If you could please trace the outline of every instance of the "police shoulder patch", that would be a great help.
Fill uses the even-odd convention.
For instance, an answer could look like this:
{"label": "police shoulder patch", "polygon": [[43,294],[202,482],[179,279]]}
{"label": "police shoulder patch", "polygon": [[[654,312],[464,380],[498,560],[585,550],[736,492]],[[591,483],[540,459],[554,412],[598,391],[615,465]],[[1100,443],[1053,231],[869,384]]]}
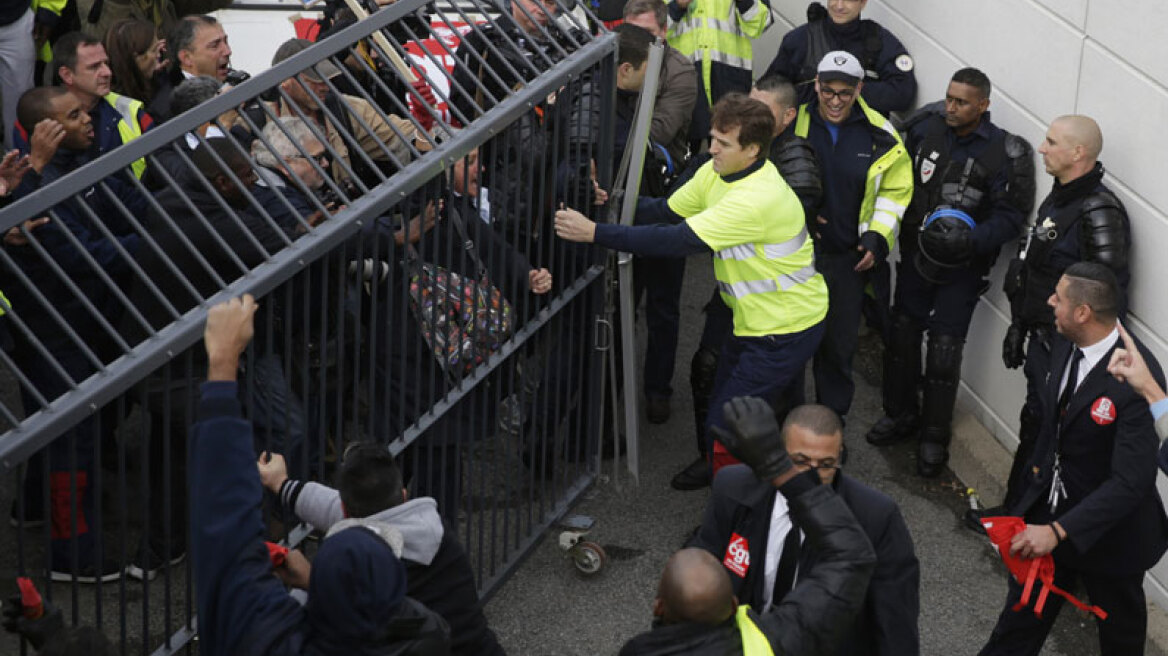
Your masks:
{"label": "police shoulder patch", "polygon": [[906,53],[896,57],[895,64],[898,69],[904,72],[909,72],[913,70],[914,66],[914,62],[910,55]]}

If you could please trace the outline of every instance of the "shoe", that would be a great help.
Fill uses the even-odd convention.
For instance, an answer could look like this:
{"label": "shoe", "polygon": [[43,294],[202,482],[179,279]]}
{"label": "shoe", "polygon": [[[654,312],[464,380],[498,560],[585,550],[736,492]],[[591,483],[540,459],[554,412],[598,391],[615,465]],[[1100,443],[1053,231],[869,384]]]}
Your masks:
{"label": "shoe", "polygon": [[140,548],[136,557],[125,569],[125,575],[138,580],[154,580],[160,571],[167,567],[181,563],[186,558],[185,544],[171,548],[175,551],[169,560],[162,558],[153,548],[146,546]]}
{"label": "shoe", "polygon": [[23,524],[21,521],[20,510],[16,499],[13,500],[10,512],[10,525],[15,528],[22,528],[30,529],[42,527],[44,523],[43,509],[40,506],[39,502],[34,502],[26,498],[25,506],[23,510]]}
{"label": "shoe", "polygon": [[81,564],[75,572],[70,564],[62,567],[52,566],[50,570],[50,580],[57,582],[75,582],[82,583],[111,582],[120,579],[123,573],[122,568],[114,561],[107,559],[100,564],[94,563]]}
{"label": "shoe", "polygon": [[671,410],[670,399],[666,397],[648,397],[646,400],[646,413],[649,422],[653,424],[663,424],[667,422],[671,415]]}
{"label": "shoe", "polygon": [[922,442],[918,448],[917,471],[920,476],[928,478],[934,478],[940,475],[945,469],[948,459],[948,451],[946,446],[932,442]]}
{"label": "shoe", "polygon": [[711,476],[709,464],[704,457],[699,457],[671,479],[670,485],[674,489],[681,491],[689,491],[701,489],[711,485]]}
{"label": "shoe", "polygon": [[888,446],[911,438],[917,431],[917,418],[913,415],[902,415],[896,418],[885,416],[875,423],[864,437],[868,443],[878,447]]}

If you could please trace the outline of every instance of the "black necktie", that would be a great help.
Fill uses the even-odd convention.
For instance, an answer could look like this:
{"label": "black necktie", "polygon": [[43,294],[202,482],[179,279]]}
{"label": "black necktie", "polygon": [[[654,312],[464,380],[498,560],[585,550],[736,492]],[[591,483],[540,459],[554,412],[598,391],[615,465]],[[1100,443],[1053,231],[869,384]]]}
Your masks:
{"label": "black necktie", "polygon": [[800,552],[800,532],[797,527],[792,526],[785,539],[776,575],[772,598],[772,605],[778,605],[784,597],[792,588],[798,564]]}
{"label": "black necktie", "polygon": [[1058,400],[1058,413],[1057,418],[1061,422],[1065,414],[1068,405],[1077,385],[1079,368],[1079,364],[1083,358],[1083,353],[1077,346],[1073,351],[1070,361],[1069,370],[1066,383]]}

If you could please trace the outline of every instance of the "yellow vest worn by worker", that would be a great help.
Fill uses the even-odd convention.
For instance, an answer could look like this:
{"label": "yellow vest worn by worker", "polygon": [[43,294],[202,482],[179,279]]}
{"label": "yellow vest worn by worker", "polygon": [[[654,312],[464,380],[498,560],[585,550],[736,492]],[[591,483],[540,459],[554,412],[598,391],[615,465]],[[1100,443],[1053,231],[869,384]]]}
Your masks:
{"label": "yellow vest worn by worker", "polygon": [[768,5],[761,0],[754,0],[745,12],[740,11],[736,0],[692,0],[682,17],[670,26],[667,36],[668,44],[695,63],[700,62],[707,100],[712,105],[711,79],[717,64],[749,71],[753,70],[752,39],[760,37],[773,20]]}
{"label": "yellow vest worn by worker", "polygon": [[796,333],[812,327],[825,318],[828,304],[827,286],[814,267],[813,243],[807,232],[802,205],[770,161],[764,159],[727,181],[714,171],[712,160],[701,167],[691,180],[669,197],[668,206],[684,218],[694,233],[714,251],[714,268],[722,298],[733,312],[735,336],[761,336]]}
{"label": "yellow vest worn by worker", "polygon": [[[142,135],[143,131],[138,121],[138,113],[144,109],[144,104],[138,100],[112,92],[102,98],[116,110],[120,117],[117,128],[123,145]],[[139,159],[132,164],[131,168],[135,176],[140,179],[145,171],[146,165],[145,159]]]}
{"label": "yellow vest worn by worker", "polygon": [[[887,242],[889,253],[895,246],[900,222],[912,196],[913,190],[913,177],[911,160],[896,129],[886,117],[866,105],[862,98],[857,97],[854,109],[859,107],[873,129],[887,134],[876,133],[879,139],[873,138],[877,145],[873,156],[874,160],[868,168],[864,193],[858,219],[858,236],[872,230],[883,236]],[[811,120],[809,103],[800,106],[795,124],[795,134],[805,139],[808,135]],[[883,148],[878,142],[885,142]]]}
{"label": "yellow vest worn by worker", "polygon": [[741,636],[743,656],[773,656],[774,652],[767,638],[749,616],[749,605],[740,605],[737,610],[735,620]]}

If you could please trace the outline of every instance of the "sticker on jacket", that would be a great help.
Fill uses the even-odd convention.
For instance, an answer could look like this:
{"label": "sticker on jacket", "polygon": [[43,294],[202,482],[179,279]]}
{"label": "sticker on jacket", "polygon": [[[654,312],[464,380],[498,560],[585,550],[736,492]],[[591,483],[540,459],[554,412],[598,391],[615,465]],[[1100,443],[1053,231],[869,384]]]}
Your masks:
{"label": "sticker on jacket", "polygon": [[1092,406],[1090,415],[1095,422],[1100,425],[1108,425],[1115,421],[1116,417],[1116,413],[1113,402],[1110,398],[1104,396],[1096,399]]}
{"label": "sticker on jacket", "polygon": [[748,543],[746,538],[734,533],[732,536],[725,553],[723,563],[725,567],[738,576],[744,578],[750,565],[750,559]]}

